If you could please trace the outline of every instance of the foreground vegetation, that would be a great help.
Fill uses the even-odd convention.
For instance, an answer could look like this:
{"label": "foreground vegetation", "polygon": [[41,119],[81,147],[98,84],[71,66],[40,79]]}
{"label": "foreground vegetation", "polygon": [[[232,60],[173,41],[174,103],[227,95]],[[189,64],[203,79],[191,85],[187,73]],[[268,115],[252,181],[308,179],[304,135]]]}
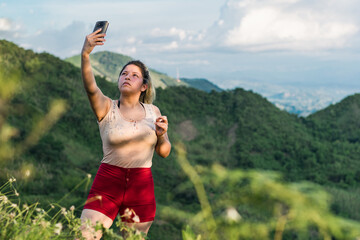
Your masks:
{"label": "foreground vegetation", "polygon": [[[219,239],[272,239],[276,240],[287,239],[354,239],[360,238],[360,222],[348,220],[337,216],[330,212],[328,194],[319,186],[309,183],[283,183],[279,174],[272,172],[233,170],[228,170],[219,165],[214,165],[210,168],[203,167],[196,170],[191,166],[186,157],[186,152],[183,144],[177,144],[176,147],[178,163],[194,185],[201,208],[199,212],[194,214],[186,211],[169,207],[168,214],[189,224],[183,227],[182,234],[182,240]],[[38,203],[21,205],[18,191],[14,188],[15,178],[10,178],[8,182],[0,188],[0,239],[82,239],[80,230],[81,220],[74,215],[75,206],[64,208],[55,203],[49,205],[49,209],[45,210],[38,207]],[[104,229],[98,224],[94,230],[103,230],[103,239],[124,239],[119,233],[125,230],[129,236],[125,239],[141,239],[142,236],[132,229],[126,228],[118,217],[115,226],[110,229]],[[209,199],[211,193],[218,193]]]}

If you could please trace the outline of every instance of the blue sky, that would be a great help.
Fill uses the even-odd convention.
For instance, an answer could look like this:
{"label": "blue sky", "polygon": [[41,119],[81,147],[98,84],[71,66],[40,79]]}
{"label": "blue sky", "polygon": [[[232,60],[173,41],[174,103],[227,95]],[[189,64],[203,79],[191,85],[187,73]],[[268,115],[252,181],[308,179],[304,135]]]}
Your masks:
{"label": "blue sky", "polygon": [[200,0],[133,0],[117,1],[113,0],[95,1],[66,0],[60,1],[46,0],[0,0],[0,37],[14,42],[25,48],[40,52],[45,51],[62,58],[69,57],[80,53],[85,36],[92,31],[94,25],[97,20],[106,20],[110,21],[106,45],[96,48],[97,51],[106,50],[125,54],[142,60],[151,67],[175,77],[178,68],[181,77],[198,78],[206,78],[225,89],[241,87],[261,92],[271,89],[275,92],[286,87],[311,89],[328,88],[335,90],[347,89],[342,95],[360,91],[360,3],[355,0]]}

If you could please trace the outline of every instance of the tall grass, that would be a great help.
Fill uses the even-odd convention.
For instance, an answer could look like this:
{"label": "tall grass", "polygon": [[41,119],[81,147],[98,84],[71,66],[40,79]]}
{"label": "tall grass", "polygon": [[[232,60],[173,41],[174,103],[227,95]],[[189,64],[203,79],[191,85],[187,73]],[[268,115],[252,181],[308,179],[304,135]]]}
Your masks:
{"label": "tall grass", "polygon": [[124,238],[120,233],[126,233],[126,239],[133,240],[140,240],[144,238],[144,234],[139,233],[134,228],[126,226],[119,216],[115,222],[117,231],[112,229],[106,229],[99,223],[94,227],[90,225],[90,222],[85,223],[81,223],[81,219],[74,213],[76,209],[73,205],[68,210],[57,203],[49,204],[47,209],[40,208],[38,203],[34,203],[30,205],[25,204],[21,204],[20,195],[14,186],[16,178],[11,178],[4,185],[0,187],[0,239],[33,240],[44,239],[83,239],[80,226],[84,225],[95,234],[96,231],[101,230],[103,234],[102,239],[114,239],[123,240]]}
{"label": "tall grass", "polygon": [[25,204],[21,204],[18,193],[13,184],[17,180],[14,178],[10,178],[0,189],[0,238],[5,239],[63,239],[71,237],[81,237],[80,226],[80,219],[76,218],[74,214],[75,207],[71,207],[70,209],[66,209],[56,204],[51,204],[47,210],[39,207],[37,203],[29,205]]}

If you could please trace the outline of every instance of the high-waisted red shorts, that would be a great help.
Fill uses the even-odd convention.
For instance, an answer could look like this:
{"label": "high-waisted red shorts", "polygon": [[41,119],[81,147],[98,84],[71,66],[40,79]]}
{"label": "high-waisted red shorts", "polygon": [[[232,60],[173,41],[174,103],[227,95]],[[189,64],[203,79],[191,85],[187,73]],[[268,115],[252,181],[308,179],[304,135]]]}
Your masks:
{"label": "high-waisted red shorts", "polygon": [[130,222],[134,222],[135,218],[131,217],[125,217],[124,215],[129,215],[128,210],[125,214],[125,210],[128,209],[136,214],[141,222],[153,221],[155,217],[156,206],[154,192],[154,186],[151,168],[124,168],[104,163],[102,163],[96,175],[88,196],[84,209],[91,209],[102,213],[114,220],[118,214],[122,217],[122,221]]}

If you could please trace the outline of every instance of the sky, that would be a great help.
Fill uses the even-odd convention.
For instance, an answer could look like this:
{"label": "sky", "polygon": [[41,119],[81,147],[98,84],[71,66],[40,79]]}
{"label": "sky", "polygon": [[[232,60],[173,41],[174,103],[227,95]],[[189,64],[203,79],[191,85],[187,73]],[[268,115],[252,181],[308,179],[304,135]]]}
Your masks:
{"label": "sky", "polygon": [[342,96],[360,91],[360,0],[183,0],[129,0],[119,1],[111,0],[95,1],[65,0],[61,1],[47,0],[0,0],[0,38],[12,41],[24,48],[40,52],[48,52],[63,59],[80,53],[86,35],[91,32],[97,20],[109,20],[105,46],[97,47],[94,51],[111,51],[124,54],[143,61],[150,67],[174,77],[179,70],[180,77],[195,78],[205,78],[225,89],[241,87],[265,94],[275,94],[281,91],[313,91],[321,89],[331,95],[337,93]]}

